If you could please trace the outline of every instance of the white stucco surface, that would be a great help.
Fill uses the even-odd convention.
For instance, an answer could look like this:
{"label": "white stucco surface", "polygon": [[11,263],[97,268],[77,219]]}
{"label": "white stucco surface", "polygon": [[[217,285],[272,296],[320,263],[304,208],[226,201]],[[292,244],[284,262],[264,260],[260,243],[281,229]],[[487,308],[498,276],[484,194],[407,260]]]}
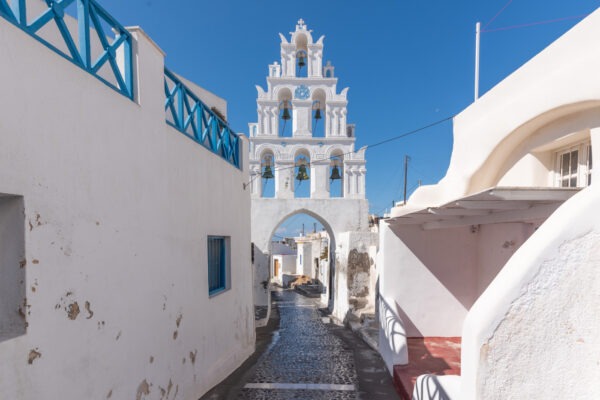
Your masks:
{"label": "white stucco surface", "polygon": [[600,309],[600,281],[597,274],[600,263],[599,243],[600,239],[600,216],[597,212],[600,193],[592,186],[574,197],[553,214],[510,260],[473,307],[467,318],[463,332],[462,363],[462,399],[548,398],[594,398],[600,389],[600,342],[599,338],[600,322],[593,311]]}
{"label": "white stucco surface", "polygon": [[[115,399],[138,398],[148,390],[148,398],[160,398],[163,389],[184,399],[196,399],[236,368],[254,349],[254,313],[252,303],[250,253],[250,196],[242,185],[247,175],[247,163],[239,170],[166,124],[164,106],[163,55],[139,30],[135,32],[136,103],[126,98],[0,18],[0,80],[2,84],[0,115],[0,192],[24,197],[26,299],[22,299],[28,325],[26,333],[0,343],[0,399]],[[231,289],[214,296],[208,297],[207,235],[230,236]],[[248,151],[246,141],[241,153]]]}

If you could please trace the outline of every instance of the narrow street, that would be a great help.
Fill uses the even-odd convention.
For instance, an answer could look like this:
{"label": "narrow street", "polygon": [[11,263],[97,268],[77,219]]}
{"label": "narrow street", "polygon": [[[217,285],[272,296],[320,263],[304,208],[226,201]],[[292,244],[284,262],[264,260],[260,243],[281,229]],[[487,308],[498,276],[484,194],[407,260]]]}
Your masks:
{"label": "narrow street", "polygon": [[271,319],[267,327],[257,329],[257,350],[253,356],[224,381],[204,396],[201,400],[232,399],[264,400],[303,399],[353,399],[376,400],[397,399],[390,376],[378,354],[347,329],[330,323],[328,318],[322,316],[318,308],[318,299],[306,298],[292,290],[273,291],[273,307]]}

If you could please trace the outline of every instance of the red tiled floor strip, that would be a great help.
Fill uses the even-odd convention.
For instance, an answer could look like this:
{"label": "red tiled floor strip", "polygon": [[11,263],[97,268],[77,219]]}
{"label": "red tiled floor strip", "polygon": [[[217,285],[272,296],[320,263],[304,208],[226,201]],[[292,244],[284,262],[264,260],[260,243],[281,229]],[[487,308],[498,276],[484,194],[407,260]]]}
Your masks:
{"label": "red tiled floor strip", "polygon": [[418,376],[424,374],[449,375],[460,375],[460,359],[461,337],[428,337],[424,338],[407,338],[409,360],[409,364],[405,365],[394,365],[394,385],[402,400],[411,400],[414,385]]}

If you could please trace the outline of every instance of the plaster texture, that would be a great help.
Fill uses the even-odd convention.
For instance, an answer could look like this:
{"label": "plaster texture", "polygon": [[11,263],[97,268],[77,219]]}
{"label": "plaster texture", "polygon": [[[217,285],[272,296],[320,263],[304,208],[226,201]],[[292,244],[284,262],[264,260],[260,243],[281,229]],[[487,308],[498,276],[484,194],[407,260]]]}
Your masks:
{"label": "plaster texture", "polygon": [[515,254],[473,307],[466,320],[463,332],[463,347],[462,398],[500,399],[515,396],[524,397],[593,398],[600,388],[597,378],[600,373],[600,341],[598,337],[600,322],[589,312],[600,308],[600,282],[597,271],[599,265],[600,217],[596,211],[600,196],[597,188],[592,185],[567,202],[543,224],[540,228]]}
{"label": "plaster texture", "polygon": [[[2,84],[0,115],[0,192],[14,197],[0,199],[0,232],[3,249],[17,241],[14,261],[1,256],[2,268],[17,272],[21,266],[14,262],[24,256],[23,272],[3,275],[2,281],[23,276],[27,294],[20,294],[27,331],[0,342],[0,398],[25,400],[42,399],[159,398],[167,393],[176,398],[196,399],[236,368],[253,351],[255,338],[252,300],[250,260],[250,193],[242,188],[248,172],[247,160],[240,170],[165,124],[164,55],[140,29],[131,29],[134,39],[135,101],[131,101],[0,18],[0,80]],[[207,235],[230,236],[231,287],[217,296],[208,296]],[[20,197],[22,210],[15,214],[7,203]],[[2,290],[2,300],[18,296]],[[19,224],[4,215],[20,216]],[[243,140],[243,151],[248,152],[247,142]],[[24,253],[18,253],[22,241]]]}

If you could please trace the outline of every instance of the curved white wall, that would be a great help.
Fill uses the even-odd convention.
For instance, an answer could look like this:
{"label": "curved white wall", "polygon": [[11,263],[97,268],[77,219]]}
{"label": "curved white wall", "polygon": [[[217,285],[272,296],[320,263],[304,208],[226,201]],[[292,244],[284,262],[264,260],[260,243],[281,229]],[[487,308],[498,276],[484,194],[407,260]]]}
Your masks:
{"label": "curved white wall", "polygon": [[595,398],[600,388],[600,334],[600,319],[596,318],[600,306],[600,245],[600,214],[597,210],[600,203],[600,192],[592,186],[575,196],[556,211],[514,255],[469,312],[463,331],[462,364],[462,399],[551,398],[567,398],[578,399]]}

